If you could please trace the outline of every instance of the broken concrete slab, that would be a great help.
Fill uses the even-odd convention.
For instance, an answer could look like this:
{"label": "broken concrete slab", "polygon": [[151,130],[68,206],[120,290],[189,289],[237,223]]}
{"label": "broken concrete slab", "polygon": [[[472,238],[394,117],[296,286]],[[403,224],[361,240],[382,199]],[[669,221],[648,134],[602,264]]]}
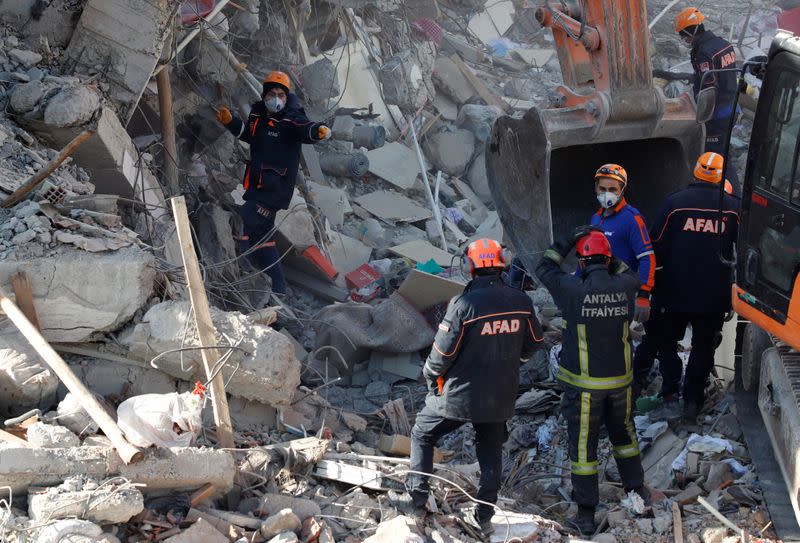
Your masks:
{"label": "broken concrete slab", "polygon": [[407,190],[413,187],[418,175],[418,168],[409,167],[417,162],[415,151],[399,142],[391,142],[377,149],[373,149],[367,153],[370,165],[369,172],[383,179],[402,190]]}
{"label": "broken concrete slab", "polygon": [[234,459],[229,452],[207,448],[195,448],[151,449],[146,451],[144,460],[134,464],[126,465],[112,448],[82,446],[73,448],[28,449],[22,448],[12,448],[0,449],[0,479],[15,492],[25,492],[31,485],[50,485],[59,484],[70,476],[81,475],[95,479],[104,479],[115,476],[124,477],[132,482],[146,485],[144,492],[163,490],[194,490],[209,482],[223,494],[232,488],[235,472]]}
{"label": "broken concrete slab", "polygon": [[378,351],[373,351],[370,356],[369,371],[378,370],[409,379],[417,379],[421,373],[422,363],[418,353],[389,353]]}
{"label": "broken concrete slab", "polygon": [[433,75],[433,79],[438,89],[444,94],[450,97],[457,106],[470,100],[475,94],[473,87],[461,71],[459,67],[448,57],[444,56],[439,56],[436,60]]}
{"label": "broken concrete slab", "polygon": [[455,257],[447,252],[434,246],[428,242],[423,240],[414,240],[389,248],[391,252],[411,260],[418,263],[425,263],[432,259],[440,266],[448,268]]}
{"label": "broken concrete slab", "polygon": [[165,543],[227,543],[231,541],[208,522],[202,518],[199,518],[187,529],[180,533],[165,540]]}
{"label": "broken concrete slab", "polygon": [[303,67],[301,73],[302,83],[302,87],[307,99],[312,102],[318,102],[326,100],[329,98],[336,97],[341,93],[335,65],[329,58],[325,57]]}
{"label": "broken concrete slab", "polygon": [[78,436],[65,427],[56,425],[46,424],[42,422],[38,422],[27,428],[27,438],[29,443],[34,447],[49,448],[56,448],[79,447],[81,443]]}
{"label": "broken concrete slab", "polygon": [[64,488],[67,484],[42,490],[34,489],[30,490],[28,496],[28,508],[30,520],[43,521],[76,517],[101,524],[112,524],[128,522],[132,517],[142,512],[144,508],[142,492],[135,488],[125,488],[118,484],[104,484],[98,488],[96,482],[93,488],[73,491]]}
{"label": "broken concrete slab", "polygon": [[404,516],[398,516],[390,520],[379,524],[376,533],[364,540],[364,543],[393,543],[401,541],[405,543],[424,543],[425,539],[418,533],[420,528],[416,524],[411,518]]}
{"label": "broken concrete slab", "polygon": [[475,151],[475,137],[471,131],[463,129],[458,129],[454,131],[442,131],[428,135],[423,145],[427,155],[434,167],[450,175],[459,176],[465,173],[467,167]]}
{"label": "broken concrete slab", "polygon": [[486,45],[491,45],[492,40],[504,35],[514,22],[514,3],[510,0],[501,0],[497,1],[491,0],[484,4],[484,9],[470,19],[468,29]]}
{"label": "broken concrete slab", "polygon": [[142,94],[160,58],[164,43],[171,34],[174,11],[171,3],[142,0],[89,0],[83,11],[66,53],[79,69],[102,71],[106,81],[110,83],[109,97],[125,123],[129,121]]}
{"label": "broken concrete slab", "polygon": [[385,191],[377,191],[361,196],[355,200],[362,207],[375,216],[386,221],[393,222],[414,222],[427,219],[432,217],[432,212],[428,209],[422,207],[407,197],[397,193],[383,190]]}
{"label": "broken concrete slab", "polygon": [[11,323],[0,327],[0,334],[3,344],[0,348],[0,417],[11,418],[36,408],[48,408],[54,403],[59,383],[58,379],[52,371],[40,358],[21,333]]}
{"label": "broken concrete slab", "polygon": [[314,234],[314,223],[311,215],[307,208],[305,201],[296,189],[290,203],[289,209],[277,211],[275,224],[277,225],[279,235],[285,240],[287,245],[291,244],[299,251],[317,244]]}
{"label": "broken concrete slab", "polygon": [[307,181],[309,191],[315,205],[319,207],[322,212],[328,219],[332,225],[339,227],[343,225],[345,215],[352,213],[352,208],[345,190],[320,184],[312,181]]}
{"label": "broken concrete slab", "polygon": [[30,259],[24,261],[8,260],[0,261],[0,284],[10,290],[10,277],[19,270],[26,271],[29,277],[42,334],[49,342],[77,343],[89,341],[96,333],[114,331],[129,320],[147,301],[153,292],[155,276],[155,261],[153,255],[133,246],[114,252],[92,253],[71,249],[65,250],[55,256]]}
{"label": "broken concrete slab", "polygon": [[[212,318],[221,346],[228,343],[226,336],[236,343],[237,347],[221,370],[230,393],[236,396],[274,406],[287,405],[300,381],[300,365],[294,355],[294,348],[288,340],[272,328],[256,323],[253,318],[234,312],[225,312],[211,307]],[[148,360],[167,350],[200,345],[189,302],[165,302],[152,307],[144,316],[142,321],[120,338],[121,342],[129,347],[133,356]],[[205,373],[200,350],[180,353],[176,352],[159,358],[156,364],[160,370],[176,377],[193,382],[198,379],[205,380]],[[182,366],[189,369],[188,373],[182,370]]]}
{"label": "broken concrete slab", "polygon": [[287,508],[294,512],[302,521],[321,514],[319,503],[311,500],[293,497],[280,494],[266,494],[261,499],[259,510],[263,513],[271,515],[279,511]]}
{"label": "broken concrete slab", "polygon": [[483,204],[488,205],[493,202],[493,197],[490,189],[486,170],[485,153],[480,153],[475,159],[470,167],[467,175],[467,179],[471,188]]}

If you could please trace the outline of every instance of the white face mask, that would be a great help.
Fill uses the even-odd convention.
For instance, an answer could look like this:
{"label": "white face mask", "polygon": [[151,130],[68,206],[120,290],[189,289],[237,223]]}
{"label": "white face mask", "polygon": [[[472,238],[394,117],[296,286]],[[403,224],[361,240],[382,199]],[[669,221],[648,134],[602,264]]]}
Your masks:
{"label": "white face mask", "polygon": [[613,207],[618,203],[620,199],[620,195],[614,193],[608,192],[600,192],[597,196],[597,200],[603,208],[609,209]]}
{"label": "white face mask", "polygon": [[285,105],[284,101],[276,97],[272,97],[264,101],[266,107],[269,112],[274,113],[278,113],[283,109]]}

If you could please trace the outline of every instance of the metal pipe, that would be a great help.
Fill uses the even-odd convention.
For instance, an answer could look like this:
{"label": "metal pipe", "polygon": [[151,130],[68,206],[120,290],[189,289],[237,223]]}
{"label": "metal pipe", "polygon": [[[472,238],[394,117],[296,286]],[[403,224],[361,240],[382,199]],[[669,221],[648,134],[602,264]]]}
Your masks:
{"label": "metal pipe", "polygon": [[413,116],[409,115],[407,120],[414,144],[419,166],[423,179],[423,184],[437,224],[437,228],[440,235],[442,248],[445,252],[449,252],[447,246],[445,236],[443,230],[441,217],[438,206],[435,201],[431,190],[420,145],[417,139]]}

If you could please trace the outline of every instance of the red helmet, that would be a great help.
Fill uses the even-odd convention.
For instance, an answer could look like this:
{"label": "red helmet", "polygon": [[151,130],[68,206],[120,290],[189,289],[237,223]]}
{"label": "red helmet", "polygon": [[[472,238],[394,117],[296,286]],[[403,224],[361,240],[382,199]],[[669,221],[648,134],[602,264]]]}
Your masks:
{"label": "red helmet", "polygon": [[612,255],[611,247],[607,238],[603,233],[596,231],[590,231],[587,235],[583,236],[576,244],[576,255],[580,258],[586,258],[594,256],[605,256],[610,258]]}

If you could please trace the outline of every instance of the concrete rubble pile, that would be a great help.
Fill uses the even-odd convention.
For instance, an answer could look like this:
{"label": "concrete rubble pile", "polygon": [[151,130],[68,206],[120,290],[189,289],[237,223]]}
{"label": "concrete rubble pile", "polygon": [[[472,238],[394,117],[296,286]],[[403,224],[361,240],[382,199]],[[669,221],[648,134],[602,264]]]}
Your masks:
{"label": "concrete rubble pile", "polygon": [[[458,258],[472,239],[504,237],[487,178],[484,154],[494,121],[501,115],[520,116],[562,82],[552,35],[535,22],[533,2],[465,0],[322,0],[313,2],[98,0],[0,1],[0,290],[14,300],[88,393],[81,395],[9,317],[0,312],[0,412],[6,422],[0,435],[0,541],[185,542],[467,542],[484,540],[463,518],[479,481],[474,432],[467,426],[445,437],[439,445],[432,501],[438,512],[419,522],[401,485],[410,450],[410,430],[427,392],[420,371],[448,302],[467,283]],[[601,443],[601,531],[593,541],[674,541],[674,507],[682,511],[686,541],[734,543],[740,539],[696,500],[701,497],[738,527],[767,541],[770,522],[724,382],[712,385],[720,401],[692,431],[649,418],[654,401],[642,404],[636,420],[648,483],[664,492],[665,499],[646,509],[623,493],[606,438]],[[539,351],[521,370],[521,387],[504,452],[503,485],[490,541],[581,542],[568,520],[573,513],[565,422],[559,417],[560,390],[553,377],[560,347],[561,318],[550,295],[541,288],[530,293],[546,329],[549,351]],[[241,245],[242,170],[249,150],[214,120],[214,109],[225,104],[245,119],[264,75],[275,68],[288,72],[310,118],[332,126],[332,140],[304,148],[298,183],[290,208],[277,214],[277,241],[290,291],[278,296]],[[102,421],[104,415],[124,429],[132,407],[147,394],[148,410],[138,413],[129,441],[161,436],[130,459]],[[653,40],[664,69],[684,59],[674,35],[657,25]],[[181,239],[168,196],[184,196],[191,226],[190,240]],[[207,323],[186,263],[186,246],[200,262],[200,286],[211,306]],[[162,72],[168,75],[170,106],[158,102],[165,94]],[[52,165],[56,166],[29,190],[23,187]],[[652,17],[667,4],[658,0],[649,4]],[[213,391],[221,380],[225,406]]]}

